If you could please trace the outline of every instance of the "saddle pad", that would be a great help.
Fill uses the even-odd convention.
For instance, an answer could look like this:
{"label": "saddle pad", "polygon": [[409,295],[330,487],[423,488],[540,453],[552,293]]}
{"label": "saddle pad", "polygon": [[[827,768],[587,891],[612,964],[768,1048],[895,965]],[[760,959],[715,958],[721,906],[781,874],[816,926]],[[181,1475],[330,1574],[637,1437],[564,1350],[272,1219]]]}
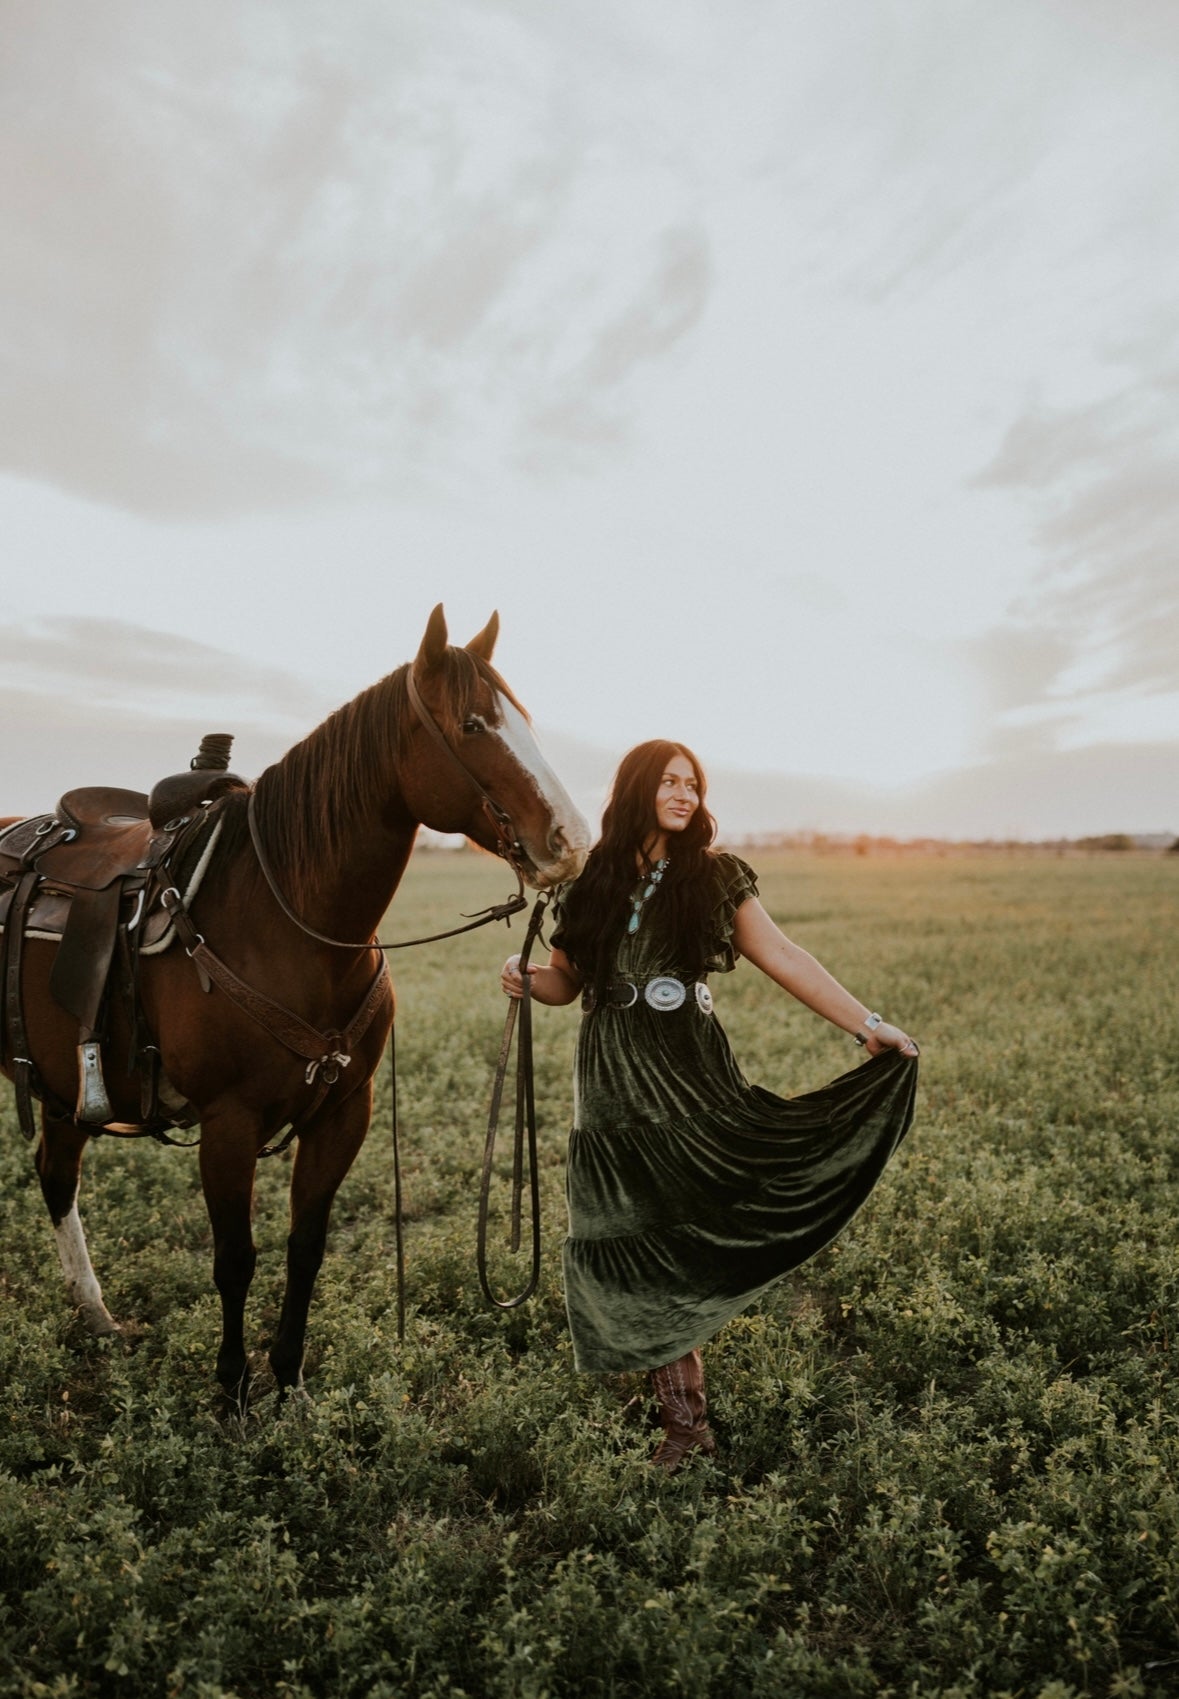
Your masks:
{"label": "saddle pad", "polygon": [[[162,954],[176,941],[176,932],[167,911],[157,907],[146,919],[140,950],[142,956]],[[187,876],[180,892],[186,909],[196,896],[213,857],[222,829],[222,821],[217,819],[198,860]]]}

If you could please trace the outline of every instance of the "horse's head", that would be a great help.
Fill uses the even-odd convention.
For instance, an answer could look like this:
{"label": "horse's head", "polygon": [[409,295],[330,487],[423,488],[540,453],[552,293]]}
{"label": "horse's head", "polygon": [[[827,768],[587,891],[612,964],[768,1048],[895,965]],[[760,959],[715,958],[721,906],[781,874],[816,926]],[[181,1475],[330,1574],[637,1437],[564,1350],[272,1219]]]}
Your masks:
{"label": "horse's head", "polygon": [[589,847],[589,828],[539,750],[528,718],[490,662],[498,630],[498,615],[494,613],[485,628],[462,649],[450,647],[442,605],[434,609],[410,674],[410,699],[421,703],[401,773],[402,792],[418,819],[435,830],[462,833],[489,850],[501,852],[509,839],[518,843],[520,873],[533,887],[548,888],[578,875]]}

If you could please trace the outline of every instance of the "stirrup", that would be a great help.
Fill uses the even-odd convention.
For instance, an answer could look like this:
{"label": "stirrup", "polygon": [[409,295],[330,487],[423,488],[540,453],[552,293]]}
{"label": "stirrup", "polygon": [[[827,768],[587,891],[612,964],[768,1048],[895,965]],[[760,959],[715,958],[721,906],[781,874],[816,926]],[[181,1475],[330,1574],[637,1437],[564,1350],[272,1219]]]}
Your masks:
{"label": "stirrup", "polygon": [[77,1048],[79,1075],[79,1089],[75,1117],[80,1124],[101,1125],[113,1120],[113,1110],[107,1093],[103,1076],[100,1043],[92,1040],[80,1044]]}

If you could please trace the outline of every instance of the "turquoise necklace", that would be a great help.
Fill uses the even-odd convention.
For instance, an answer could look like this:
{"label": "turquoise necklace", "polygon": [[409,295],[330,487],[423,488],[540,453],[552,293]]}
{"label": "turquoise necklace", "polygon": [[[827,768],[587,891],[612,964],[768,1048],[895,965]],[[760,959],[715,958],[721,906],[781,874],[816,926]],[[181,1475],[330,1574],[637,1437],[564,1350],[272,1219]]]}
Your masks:
{"label": "turquoise necklace", "polygon": [[645,883],[640,885],[640,889],[629,899],[632,911],[627,922],[627,933],[632,935],[638,932],[641,921],[643,909],[657,889],[669,864],[669,857],[664,857],[655,863]]}

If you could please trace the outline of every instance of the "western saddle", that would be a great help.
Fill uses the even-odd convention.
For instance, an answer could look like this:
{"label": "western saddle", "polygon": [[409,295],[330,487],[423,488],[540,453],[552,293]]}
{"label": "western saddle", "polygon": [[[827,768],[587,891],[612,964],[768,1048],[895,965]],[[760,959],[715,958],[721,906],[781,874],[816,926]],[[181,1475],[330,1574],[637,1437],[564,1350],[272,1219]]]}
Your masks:
{"label": "western saddle", "polygon": [[[163,901],[184,868],[187,898],[193,896],[214,848],[218,831],[207,806],[228,791],[249,789],[246,782],[227,771],[232,738],[229,734],[206,735],[188,771],[160,780],[149,795],[114,787],[87,787],[66,792],[53,813],[18,821],[0,831],[0,1055],[12,1068],[20,1125],[27,1138],[34,1136],[33,1097],[46,1096],[51,1112],[93,1127],[165,1137],[167,1127],[191,1125],[196,1117],[160,1077],[159,1054],[142,1016],[138,994],[139,956],[165,950],[174,938],[172,915]],[[29,1053],[21,980],[25,941],[29,936],[59,941],[49,981],[55,1003],[78,1021],[78,1094],[73,1110],[42,1090]],[[102,1047],[110,999],[122,995],[133,1027],[130,1066],[141,1078],[141,1121],[133,1126],[115,1123],[103,1076]]]}

